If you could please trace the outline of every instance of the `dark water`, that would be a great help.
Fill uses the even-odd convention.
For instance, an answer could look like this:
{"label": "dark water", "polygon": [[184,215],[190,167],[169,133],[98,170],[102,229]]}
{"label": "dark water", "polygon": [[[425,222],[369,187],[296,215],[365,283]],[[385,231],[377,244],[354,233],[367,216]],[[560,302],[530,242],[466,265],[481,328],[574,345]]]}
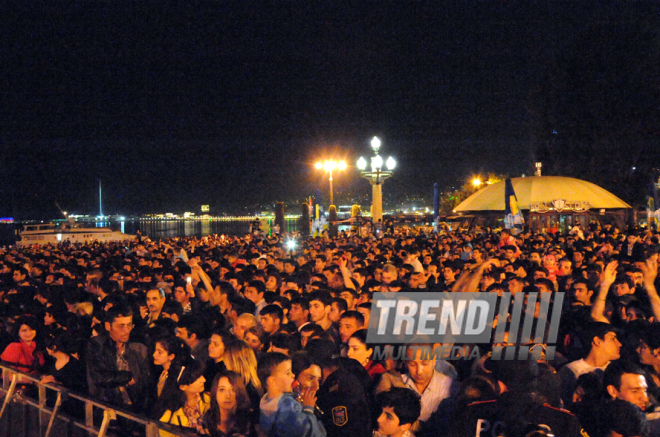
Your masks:
{"label": "dark water", "polygon": [[[229,220],[172,220],[144,221],[136,220],[132,221],[89,224],[84,226],[108,227],[134,236],[139,229],[143,236],[148,236],[153,240],[177,237],[204,236],[214,234],[237,235],[246,235],[249,230],[250,220],[242,220],[233,219]],[[22,227],[20,225],[0,224],[0,246],[6,246],[15,244],[15,229]],[[285,219],[287,232],[297,231],[298,226],[298,219]],[[272,220],[267,222],[272,225]]]}

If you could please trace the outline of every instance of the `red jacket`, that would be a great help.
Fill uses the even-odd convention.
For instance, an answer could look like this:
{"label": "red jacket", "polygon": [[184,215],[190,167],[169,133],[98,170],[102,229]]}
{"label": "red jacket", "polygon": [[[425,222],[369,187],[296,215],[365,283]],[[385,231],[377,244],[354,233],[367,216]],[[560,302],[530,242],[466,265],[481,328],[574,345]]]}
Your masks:
{"label": "red jacket", "polygon": [[35,364],[35,356],[34,351],[36,347],[36,342],[33,341],[31,346],[29,346],[21,340],[22,341],[11,343],[9,344],[0,356],[0,358],[8,364],[15,366],[19,371],[36,373],[36,369],[44,365],[44,358],[40,351],[36,353],[37,362]]}

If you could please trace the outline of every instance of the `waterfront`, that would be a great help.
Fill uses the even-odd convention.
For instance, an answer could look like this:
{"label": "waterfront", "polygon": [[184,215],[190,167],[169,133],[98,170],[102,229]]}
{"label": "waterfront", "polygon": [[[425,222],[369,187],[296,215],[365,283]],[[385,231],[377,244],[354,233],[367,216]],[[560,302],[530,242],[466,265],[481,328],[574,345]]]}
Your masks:
{"label": "waterfront", "polygon": [[[177,237],[188,237],[195,236],[200,237],[214,234],[237,235],[244,235],[248,233],[251,222],[255,219],[238,218],[194,220],[189,219],[173,220],[137,220],[110,222],[101,222],[89,224],[79,224],[83,226],[94,226],[101,227],[106,226],[124,233],[134,235],[139,231],[144,235],[154,240]],[[15,229],[20,229],[23,225],[15,224],[1,224],[0,229],[0,246],[14,245],[16,240],[15,235]],[[293,232],[298,230],[298,218],[286,218],[286,231]],[[273,218],[262,218],[262,220],[272,224]]]}

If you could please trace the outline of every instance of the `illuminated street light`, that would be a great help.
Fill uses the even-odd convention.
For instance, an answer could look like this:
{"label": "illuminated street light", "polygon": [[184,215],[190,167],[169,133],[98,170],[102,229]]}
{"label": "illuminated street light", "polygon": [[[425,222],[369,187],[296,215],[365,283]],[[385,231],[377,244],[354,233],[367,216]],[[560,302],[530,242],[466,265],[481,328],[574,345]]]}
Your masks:
{"label": "illuminated street light", "polygon": [[378,153],[382,143],[378,137],[374,137],[371,141],[371,146],[375,154],[371,158],[371,171],[367,170],[367,160],[361,156],[357,162],[357,166],[360,171],[360,175],[369,181],[372,186],[372,218],[374,225],[382,224],[382,185],[384,180],[392,176],[392,172],[396,165],[394,158],[390,157],[385,161],[386,169],[383,169],[383,159]]}
{"label": "illuminated street light", "polygon": [[347,169],[347,164],[343,161],[337,161],[327,160],[323,162],[318,162],[315,164],[315,168],[321,170],[321,169],[329,173],[330,195],[330,205],[334,205],[333,190],[333,170],[337,170],[341,171]]}
{"label": "illuminated street light", "polygon": [[472,183],[475,187],[479,187],[483,182],[478,178],[474,178],[472,182]]}

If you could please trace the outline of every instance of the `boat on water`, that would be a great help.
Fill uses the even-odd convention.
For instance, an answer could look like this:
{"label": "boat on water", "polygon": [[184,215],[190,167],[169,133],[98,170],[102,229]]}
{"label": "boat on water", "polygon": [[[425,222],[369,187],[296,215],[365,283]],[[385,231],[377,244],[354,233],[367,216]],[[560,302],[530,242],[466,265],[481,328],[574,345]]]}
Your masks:
{"label": "boat on water", "polygon": [[17,236],[16,247],[22,248],[37,244],[39,245],[56,244],[64,242],[77,243],[83,243],[83,244],[95,242],[103,243],[114,242],[122,242],[128,240],[134,240],[137,236],[127,234],[104,227],[78,227],[77,224],[69,222],[60,224],[43,224],[25,225],[22,230],[16,232]]}

